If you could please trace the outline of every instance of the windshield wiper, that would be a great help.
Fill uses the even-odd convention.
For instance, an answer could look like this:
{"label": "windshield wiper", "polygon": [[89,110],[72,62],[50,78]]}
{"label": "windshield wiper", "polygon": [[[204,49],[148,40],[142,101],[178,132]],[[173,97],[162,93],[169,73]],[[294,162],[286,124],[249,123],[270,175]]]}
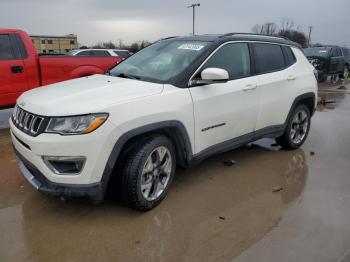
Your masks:
{"label": "windshield wiper", "polygon": [[137,76],[132,75],[123,73],[121,73],[117,75],[117,77],[126,78],[140,80],[141,78]]}

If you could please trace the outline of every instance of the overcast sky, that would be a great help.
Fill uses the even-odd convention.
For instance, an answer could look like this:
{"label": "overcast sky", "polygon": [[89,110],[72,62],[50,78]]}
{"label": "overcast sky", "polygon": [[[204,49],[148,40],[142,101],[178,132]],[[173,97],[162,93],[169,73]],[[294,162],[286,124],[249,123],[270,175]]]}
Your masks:
{"label": "overcast sky", "polygon": [[[163,37],[177,35],[189,35],[192,30],[192,11],[186,7],[191,1],[173,0],[124,1],[116,0],[60,0],[54,1],[46,0],[0,0],[0,27],[7,28],[20,28],[32,34],[39,34],[62,35],[73,33],[78,35],[79,44],[89,45],[102,41],[111,41],[117,43],[121,39],[126,43],[143,39],[153,41]],[[307,32],[309,25],[313,26],[312,41],[317,42],[350,46],[350,0],[201,0],[197,0],[202,4],[197,10],[196,33],[200,34],[209,33],[242,32],[250,32],[253,25],[258,23],[271,22],[279,23],[282,17],[292,18],[296,25],[300,25],[300,29]]]}

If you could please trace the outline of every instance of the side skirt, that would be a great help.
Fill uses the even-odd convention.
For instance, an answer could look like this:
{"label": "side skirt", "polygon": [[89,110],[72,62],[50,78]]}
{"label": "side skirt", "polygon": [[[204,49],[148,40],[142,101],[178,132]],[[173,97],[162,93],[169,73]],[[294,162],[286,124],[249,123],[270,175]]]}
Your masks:
{"label": "side skirt", "polygon": [[281,136],[284,132],[286,125],[278,125],[267,127],[235,138],[227,141],[222,142],[205,149],[198,153],[194,155],[192,159],[189,161],[188,166],[194,166],[198,164],[202,161],[211,156],[232,150],[251,142],[253,142],[259,139],[268,137],[272,138]]}

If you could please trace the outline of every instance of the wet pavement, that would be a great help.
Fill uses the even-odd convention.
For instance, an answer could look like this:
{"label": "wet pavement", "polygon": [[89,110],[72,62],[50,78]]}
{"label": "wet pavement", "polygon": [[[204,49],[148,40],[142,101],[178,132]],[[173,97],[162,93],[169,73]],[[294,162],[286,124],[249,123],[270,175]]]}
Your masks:
{"label": "wet pavement", "polygon": [[7,109],[0,109],[0,129],[7,128],[9,127],[8,119],[10,118],[13,110],[13,108],[9,108]]}
{"label": "wet pavement", "polygon": [[[197,167],[178,171],[167,198],[157,208],[146,213],[134,211],[109,198],[103,204],[94,205],[86,201],[74,200],[62,201],[36,192],[19,173],[9,137],[8,129],[0,130],[0,261],[270,261],[350,261],[350,98],[348,89],[322,88],[319,95],[329,102],[321,105],[312,120],[312,127],[308,139],[301,149],[293,151],[284,151],[274,146],[274,139],[264,139],[250,145],[210,158]],[[230,159],[237,160],[236,164],[229,168],[222,163]]]}

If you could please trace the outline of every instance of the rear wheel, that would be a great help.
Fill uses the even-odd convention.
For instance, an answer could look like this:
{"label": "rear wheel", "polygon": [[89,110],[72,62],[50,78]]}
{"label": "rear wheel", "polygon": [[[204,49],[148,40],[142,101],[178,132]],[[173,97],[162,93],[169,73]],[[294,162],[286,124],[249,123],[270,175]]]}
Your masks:
{"label": "rear wheel", "polygon": [[339,74],[332,74],[331,77],[331,83],[333,84],[337,84],[338,83],[340,79]]}
{"label": "rear wheel", "polygon": [[349,76],[349,70],[347,66],[345,66],[344,71],[342,77],[345,79],[343,80],[347,80]]}
{"label": "rear wheel", "polygon": [[121,175],[122,181],[122,189],[123,199],[132,207],[138,210],[145,211],[152,209],[164,199],[168,191],[175,172],[176,160],[175,150],[171,141],[165,136],[158,135],[145,140],[144,140],[127,153]]}
{"label": "rear wheel", "polygon": [[287,126],[284,133],[281,137],[276,138],[277,143],[283,147],[281,148],[290,149],[295,149],[300,147],[305,141],[307,137],[310,128],[311,120],[311,116],[310,111],[307,106],[303,104],[299,104],[293,111],[292,115],[289,119]]}

